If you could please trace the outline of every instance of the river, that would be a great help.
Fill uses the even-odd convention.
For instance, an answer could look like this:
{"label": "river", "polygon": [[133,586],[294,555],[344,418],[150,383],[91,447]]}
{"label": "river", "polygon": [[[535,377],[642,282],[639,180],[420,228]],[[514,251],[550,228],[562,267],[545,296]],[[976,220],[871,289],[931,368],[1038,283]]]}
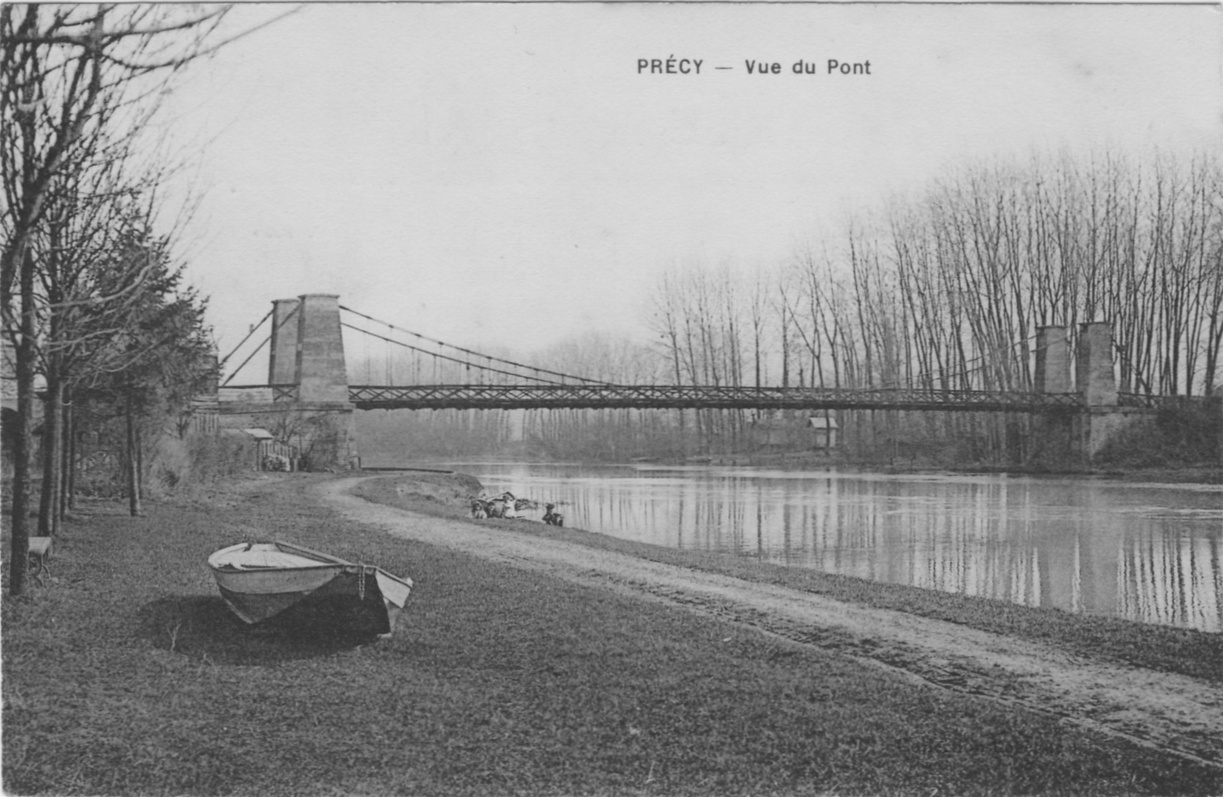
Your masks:
{"label": "river", "polygon": [[1215,632],[1223,631],[1223,486],[1132,483],[1092,478],[1042,478],[1004,475],[882,474],[841,471],[791,471],[717,466],[608,466],[472,462],[451,465],[478,477],[490,494],[508,490],[534,501],[556,503],[567,525],[627,539],[684,549],[725,552],[766,562],[1044,607]]}

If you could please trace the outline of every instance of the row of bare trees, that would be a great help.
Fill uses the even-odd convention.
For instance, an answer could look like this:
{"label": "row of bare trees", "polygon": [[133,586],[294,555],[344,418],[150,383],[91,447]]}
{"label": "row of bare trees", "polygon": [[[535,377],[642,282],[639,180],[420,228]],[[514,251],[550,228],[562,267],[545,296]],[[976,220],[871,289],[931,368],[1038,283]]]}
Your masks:
{"label": "row of bare trees", "polygon": [[1197,155],[1182,161],[1162,153],[1143,163],[1113,154],[1083,160],[1064,154],[1017,164],[975,166],[947,176],[913,197],[893,199],[879,214],[850,221],[839,235],[798,252],[791,262],[745,277],[739,269],[689,267],[664,274],[654,295],[652,321],[674,382],[697,384],[759,384],[1031,390],[1035,331],[1043,325],[1067,325],[1072,335],[1080,322],[1102,320],[1113,323],[1121,390],[1166,395],[1207,395],[1219,385],[1223,329],[1223,172],[1216,156]]}
{"label": "row of bare trees", "polygon": [[[836,235],[799,251],[790,262],[746,276],[741,269],[688,267],[664,273],[655,292],[651,319],[671,382],[690,384],[768,384],[879,388],[1033,390],[1035,330],[1045,325],[1069,326],[1072,345],[1079,322],[1102,320],[1113,323],[1118,381],[1121,391],[1169,395],[1205,395],[1219,387],[1223,326],[1223,172],[1217,156],[1202,154],[1180,159],[1161,152],[1144,161],[1113,154],[1078,158],[1064,153],[1019,163],[977,165],[946,175],[912,196],[895,198],[873,215],[853,219]],[[998,435],[1016,419],[997,418],[992,433]]]}
{"label": "row of bare trees", "polygon": [[174,164],[156,154],[165,147],[153,123],[179,70],[212,48],[228,9],[169,5],[8,5],[0,7],[0,175],[4,191],[0,219],[0,305],[5,340],[13,352],[17,407],[6,423],[6,438],[12,442],[12,542],[10,593],[23,593],[34,486],[33,442],[38,382],[43,381],[42,487],[38,534],[53,535],[73,496],[74,424],[94,423],[93,434],[111,434],[116,421],[124,432],[131,511],[139,513],[140,430],[172,408],[186,405],[214,362],[200,298],[184,285],[171,251],[174,232],[157,232],[161,193]]}

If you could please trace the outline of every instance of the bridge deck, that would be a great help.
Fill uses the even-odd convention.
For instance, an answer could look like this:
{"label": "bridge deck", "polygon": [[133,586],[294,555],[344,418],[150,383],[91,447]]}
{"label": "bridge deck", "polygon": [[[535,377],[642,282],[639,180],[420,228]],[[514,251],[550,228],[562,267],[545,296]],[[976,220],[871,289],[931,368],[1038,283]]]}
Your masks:
{"label": "bridge deck", "polygon": [[358,409],[574,409],[599,408],[668,409],[792,409],[796,410],[853,409],[1035,412],[1056,408],[1079,409],[1085,407],[1082,395],[1020,392],[954,391],[928,391],[901,389],[861,389],[646,385],[528,385],[487,385],[349,386],[350,399]]}
{"label": "bridge deck", "polygon": [[[587,409],[610,408],[656,409],[789,409],[796,410],[851,409],[1015,412],[1040,412],[1056,409],[1081,412],[1089,409],[1083,394],[985,391],[934,391],[907,389],[866,389],[587,384],[552,384],[480,385],[460,384],[399,386],[350,385],[348,391],[351,404],[359,409]],[[1150,410],[1208,405],[1223,408],[1223,397],[1171,396],[1118,393],[1114,407]],[[298,387],[290,384],[230,386],[220,391],[235,400],[269,406],[298,400]]]}

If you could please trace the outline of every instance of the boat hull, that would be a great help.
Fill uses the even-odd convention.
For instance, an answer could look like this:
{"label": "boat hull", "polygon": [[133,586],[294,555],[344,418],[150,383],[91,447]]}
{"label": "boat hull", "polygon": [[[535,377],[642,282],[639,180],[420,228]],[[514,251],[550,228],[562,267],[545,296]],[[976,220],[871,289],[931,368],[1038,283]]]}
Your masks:
{"label": "boat hull", "polygon": [[412,580],[395,576],[375,566],[354,563],[287,543],[245,543],[222,549],[209,557],[209,565],[224,601],[234,614],[248,624],[260,623],[279,616],[294,624],[304,624],[353,633],[371,633],[385,636],[392,632],[396,618],[410,594]]}

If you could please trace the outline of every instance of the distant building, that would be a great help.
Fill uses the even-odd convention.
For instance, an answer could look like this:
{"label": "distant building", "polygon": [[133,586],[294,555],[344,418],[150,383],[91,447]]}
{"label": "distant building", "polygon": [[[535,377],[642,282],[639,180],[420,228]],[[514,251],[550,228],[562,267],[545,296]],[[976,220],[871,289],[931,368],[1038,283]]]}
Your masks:
{"label": "distant building", "polygon": [[780,413],[775,417],[758,419],[752,426],[753,439],[756,445],[763,448],[809,449],[824,450],[836,448],[839,442],[838,425],[834,419],[821,416],[811,416],[805,420],[783,417]]}
{"label": "distant building", "polygon": [[257,470],[296,471],[299,466],[299,455],[296,447],[276,441],[274,435],[266,429],[258,428],[244,428],[242,429],[221,429],[219,433],[223,436],[241,444],[253,468]]}
{"label": "distant building", "polygon": [[839,441],[839,426],[834,418],[822,416],[810,416],[808,420],[808,426],[813,432],[813,447],[817,449],[828,449],[837,448]]}

